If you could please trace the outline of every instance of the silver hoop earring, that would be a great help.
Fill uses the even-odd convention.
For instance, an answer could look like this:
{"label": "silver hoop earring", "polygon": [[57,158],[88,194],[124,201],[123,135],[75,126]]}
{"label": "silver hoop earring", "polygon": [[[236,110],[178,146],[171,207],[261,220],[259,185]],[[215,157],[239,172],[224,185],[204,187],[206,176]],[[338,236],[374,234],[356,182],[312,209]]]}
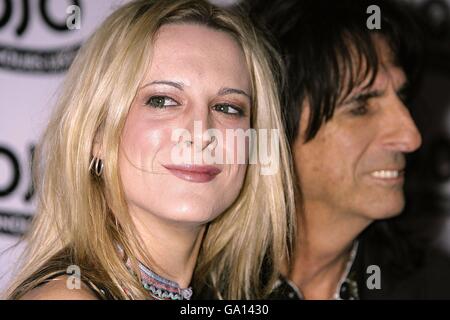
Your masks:
{"label": "silver hoop earring", "polygon": [[92,170],[97,176],[101,176],[103,172],[104,167],[103,162],[100,158],[94,157],[93,157],[90,163],[89,169],[92,173]]}

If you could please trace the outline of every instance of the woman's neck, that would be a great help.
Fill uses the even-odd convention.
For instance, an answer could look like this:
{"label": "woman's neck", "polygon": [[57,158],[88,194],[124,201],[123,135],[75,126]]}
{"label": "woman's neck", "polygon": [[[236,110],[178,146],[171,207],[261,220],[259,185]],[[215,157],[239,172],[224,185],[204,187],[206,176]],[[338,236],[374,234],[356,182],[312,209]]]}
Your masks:
{"label": "woman's neck", "polygon": [[133,220],[136,226],[138,232],[144,243],[144,247],[152,260],[153,264],[143,260],[142,257],[138,257],[142,262],[146,264],[155,272],[161,276],[177,283],[181,288],[185,288],[189,286],[196,263],[206,227],[206,225],[188,225],[181,223],[176,223],[162,219],[146,212],[139,213],[134,209],[133,216]]}

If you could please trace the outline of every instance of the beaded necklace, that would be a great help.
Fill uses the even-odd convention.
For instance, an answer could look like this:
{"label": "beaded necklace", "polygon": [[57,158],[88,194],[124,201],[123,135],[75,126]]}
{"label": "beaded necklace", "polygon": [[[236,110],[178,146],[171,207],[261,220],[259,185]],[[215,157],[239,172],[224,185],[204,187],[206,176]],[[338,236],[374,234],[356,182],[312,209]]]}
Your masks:
{"label": "beaded necklace", "polygon": [[[185,288],[181,288],[178,283],[165,278],[157,274],[142,263],[138,259],[138,266],[140,271],[141,279],[142,284],[144,288],[149,294],[152,299],[161,300],[190,300],[193,292],[191,287]],[[126,265],[128,269],[132,272],[131,264],[130,259],[127,259]],[[119,251],[123,252],[120,246]]]}
{"label": "beaded necklace", "polygon": [[154,299],[161,300],[190,300],[193,293],[191,287],[186,288],[182,288],[175,282],[167,279],[157,274],[141,263],[139,261],[139,268],[141,272],[142,283],[144,287]]}

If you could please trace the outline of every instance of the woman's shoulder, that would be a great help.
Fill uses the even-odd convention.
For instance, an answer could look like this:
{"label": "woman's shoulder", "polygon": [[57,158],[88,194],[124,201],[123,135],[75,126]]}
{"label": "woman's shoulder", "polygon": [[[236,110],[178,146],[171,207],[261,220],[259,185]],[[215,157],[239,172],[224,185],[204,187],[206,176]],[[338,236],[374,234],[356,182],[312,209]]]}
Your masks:
{"label": "woman's shoulder", "polygon": [[69,276],[65,275],[62,275],[48,280],[44,283],[33,289],[24,294],[19,300],[97,300],[99,299],[98,295],[83,282],[81,282],[78,286],[73,284],[73,280]]}

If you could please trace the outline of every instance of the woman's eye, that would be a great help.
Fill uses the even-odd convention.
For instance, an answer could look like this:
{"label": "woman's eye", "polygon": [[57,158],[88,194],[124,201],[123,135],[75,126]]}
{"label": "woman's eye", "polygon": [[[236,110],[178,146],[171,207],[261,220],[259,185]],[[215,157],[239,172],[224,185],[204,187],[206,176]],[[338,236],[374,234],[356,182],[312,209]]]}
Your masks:
{"label": "woman's eye", "polygon": [[163,108],[173,106],[177,106],[178,104],[176,101],[168,97],[164,96],[151,96],[145,104],[155,108]]}
{"label": "woman's eye", "polygon": [[367,114],[368,113],[368,109],[366,105],[360,105],[357,107],[350,110],[351,114],[357,116],[362,116]]}
{"label": "woman's eye", "polygon": [[239,108],[228,104],[218,104],[213,107],[213,109],[216,111],[232,115],[241,116],[244,114],[242,110],[242,109]]}

